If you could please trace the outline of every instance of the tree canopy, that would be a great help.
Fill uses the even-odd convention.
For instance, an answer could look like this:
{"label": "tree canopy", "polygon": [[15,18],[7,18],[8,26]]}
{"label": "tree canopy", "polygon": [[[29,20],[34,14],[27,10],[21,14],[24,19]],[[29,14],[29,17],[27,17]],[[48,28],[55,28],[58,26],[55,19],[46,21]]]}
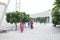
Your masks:
{"label": "tree canopy", "polygon": [[52,10],[52,23],[56,26],[58,24],[60,24],[60,0],[55,0],[54,4],[54,8]]}
{"label": "tree canopy", "polygon": [[21,22],[25,22],[23,23],[28,22],[32,19],[31,18],[30,15],[25,13],[26,12],[21,12],[15,11],[17,12],[12,12],[6,13],[6,20],[7,22],[12,24],[13,22],[16,26],[16,30],[17,28],[17,23]]}

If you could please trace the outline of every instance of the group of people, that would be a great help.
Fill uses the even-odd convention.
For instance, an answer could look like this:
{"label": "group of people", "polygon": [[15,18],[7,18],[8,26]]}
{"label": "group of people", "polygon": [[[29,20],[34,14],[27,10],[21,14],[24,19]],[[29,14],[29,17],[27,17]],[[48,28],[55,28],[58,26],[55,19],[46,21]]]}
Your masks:
{"label": "group of people", "polygon": [[[20,22],[20,32],[22,33],[24,30],[24,23],[22,22]],[[28,21],[28,27],[32,29],[33,29],[33,22],[32,19],[29,23]]]}

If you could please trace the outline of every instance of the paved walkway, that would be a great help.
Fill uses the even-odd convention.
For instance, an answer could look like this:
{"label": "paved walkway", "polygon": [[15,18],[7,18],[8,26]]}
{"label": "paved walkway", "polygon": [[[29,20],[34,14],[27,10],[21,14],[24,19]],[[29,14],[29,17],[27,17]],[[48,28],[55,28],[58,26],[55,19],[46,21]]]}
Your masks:
{"label": "paved walkway", "polygon": [[53,26],[51,24],[47,24],[43,25],[45,24],[34,23],[34,29],[30,30],[32,29],[26,28],[25,29],[23,33],[20,33],[19,29],[18,31],[11,31],[6,33],[0,34],[0,40],[60,40],[60,28],[51,27]]}

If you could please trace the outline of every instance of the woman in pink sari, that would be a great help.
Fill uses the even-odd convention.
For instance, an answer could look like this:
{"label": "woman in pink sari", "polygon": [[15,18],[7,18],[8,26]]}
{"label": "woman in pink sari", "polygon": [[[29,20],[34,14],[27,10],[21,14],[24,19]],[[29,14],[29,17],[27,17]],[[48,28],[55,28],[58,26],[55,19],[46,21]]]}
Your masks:
{"label": "woman in pink sari", "polygon": [[24,29],[24,25],[23,22],[20,22],[20,32],[22,33]]}

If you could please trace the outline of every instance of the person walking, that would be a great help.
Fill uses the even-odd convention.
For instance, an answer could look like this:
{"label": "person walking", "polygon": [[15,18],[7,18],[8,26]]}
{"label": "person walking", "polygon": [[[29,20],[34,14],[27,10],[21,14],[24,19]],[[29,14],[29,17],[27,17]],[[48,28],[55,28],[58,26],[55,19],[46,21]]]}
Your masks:
{"label": "person walking", "polygon": [[28,22],[28,28],[30,28],[30,22]]}
{"label": "person walking", "polygon": [[20,32],[22,33],[24,29],[24,25],[23,22],[20,22]]}
{"label": "person walking", "polygon": [[33,29],[33,21],[31,19],[30,24],[30,28]]}

